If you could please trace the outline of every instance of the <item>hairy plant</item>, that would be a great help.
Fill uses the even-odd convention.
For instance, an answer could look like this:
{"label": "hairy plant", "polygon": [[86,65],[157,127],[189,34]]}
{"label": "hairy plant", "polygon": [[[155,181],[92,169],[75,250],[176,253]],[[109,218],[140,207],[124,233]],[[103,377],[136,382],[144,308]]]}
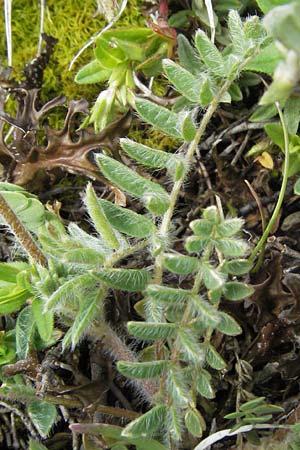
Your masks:
{"label": "hairy plant", "polygon": [[[16,330],[16,341],[21,345],[22,357],[28,356],[30,345],[38,346],[34,331],[38,330],[41,340],[47,341],[42,334],[44,314],[55,314],[68,330],[63,337],[63,348],[74,347],[85,334],[95,339],[101,339],[106,350],[116,360],[119,372],[132,381],[149,406],[149,411],[134,420],[122,430],[110,430],[100,427],[95,432],[105,438],[120,440],[121,449],[136,442],[137,448],[177,449],[187,432],[200,439],[206,427],[205,420],[197,406],[197,395],[209,400],[215,397],[214,382],[209,368],[219,371],[226,370],[226,363],[211,341],[212,333],[219,332],[232,337],[243,331],[235,319],[222,310],[222,298],[234,303],[252,294],[254,289],[236,278],[249,272],[251,264],[246,258],[248,246],[241,236],[243,220],[233,217],[224,217],[220,205],[207,207],[200,217],[189,224],[191,233],[184,243],[186,254],[175,252],[172,247],[173,216],[177,201],[194,160],[194,155],[211,119],[221,102],[229,102],[237,88],[235,81],[243,70],[248,68],[268,40],[258,17],[252,16],[243,23],[236,11],[231,11],[227,19],[232,43],[221,53],[201,29],[195,33],[195,50],[183,36],[179,37],[179,64],[166,58],[163,62],[163,70],[168,80],[181,95],[174,110],[169,110],[148,100],[135,98],[135,108],[141,119],[160,131],[183,142],[175,155],[126,139],[121,139],[121,148],[125,155],[146,168],[166,171],[170,179],[170,191],[108,155],[107,151],[95,154],[95,159],[104,177],[117,188],[141,202],[146,211],[141,214],[97,197],[92,185],[87,186],[84,202],[98,236],[92,236],[71,222],[67,230],[58,220],[45,221],[36,234],[41,251],[47,260],[47,267],[37,262],[26,278],[27,288],[34,295],[39,313],[35,315],[34,304],[26,306],[19,314]],[[111,290],[120,290],[140,296],[134,307],[143,319],[127,323],[128,332],[136,340],[144,342],[145,347],[139,358],[127,347],[106,320],[106,306]],[[47,339],[54,335],[54,320],[47,322]],[[142,250],[147,251],[142,268],[136,254]],[[152,435],[162,442],[153,447]],[[148,447],[141,443],[145,437],[150,440]],[[128,257],[133,268],[127,268]],[[180,281],[184,278],[186,283],[181,287]],[[80,428],[74,425],[74,431],[80,432]],[[164,278],[164,271],[172,275]],[[200,107],[203,111],[199,124]]]}

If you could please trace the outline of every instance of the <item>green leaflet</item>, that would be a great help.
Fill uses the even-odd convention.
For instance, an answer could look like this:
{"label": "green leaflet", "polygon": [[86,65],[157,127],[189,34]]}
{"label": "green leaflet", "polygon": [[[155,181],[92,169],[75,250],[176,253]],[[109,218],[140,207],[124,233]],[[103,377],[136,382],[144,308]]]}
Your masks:
{"label": "green leaflet", "polygon": [[232,10],[229,12],[228,19],[228,26],[232,43],[233,43],[234,49],[236,53],[243,55],[247,47],[247,45],[243,29],[243,24],[239,14],[236,10]]}
{"label": "green leaflet", "polygon": [[119,249],[120,245],[118,240],[105,215],[101,209],[99,205],[95,192],[90,182],[87,187],[84,201],[89,215],[90,216],[97,231],[110,246],[115,249]]}
{"label": "green leaflet", "polygon": [[111,255],[112,251],[111,247],[99,236],[96,237],[92,235],[87,233],[79,227],[74,223],[70,223],[68,227],[68,232],[72,239],[81,243],[82,247],[86,247],[98,252],[98,253],[106,255]]}
{"label": "green leaflet", "polygon": [[224,312],[220,312],[220,318],[221,318],[220,322],[217,327],[218,330],[227,335],[234,336],[241,334],[243,330],[242,329],[238,323],[231,316]]}
{"label": "green leaflet", "polygon": [[102,281],[110,287],[126,291],[132,292],[136,292],[143,291],[151,277],[151,273],[145,269],[104,269],[100,271],[97,271],[96,276]]}
{"label": "green leaflet", "polygon": [[111,72],[110,70],[104,69],[102,65],[100,64],[98,60],[93,60],[78,71],[75,77],[75,82],[79,84],[91,84],[105,81],[108,79]]}
{"label": "green leaflet", "polygon": [[184,35],[180,34],[178,37],[178,54],[180,62],[182,66],[194,75],[198,76],[204,71],[204,67],[196,53],[194,49],[191,45],[188,40]]}
{"label": "green leaflet", "polygon": [[210,238],[213,230],[214,225],[211,221],[204,219],[199,219],[197,220],[191,221],[189,225],[193,232],[197,235],[199,239],[206,239]]}
{"label": "green leaflet", "polygon": [[31,401],[27,407],[27,411],[32,421],[39,432],[44,438],[46,438],[55,422],[57,417],[57,412],[55,406],[45,401]]}
{"label": "green leaflet", "polygon": [[158,360],[160,361],[138,362],[131,362],[119,361],[117,364],[117,368],[120,373],[131,378],[141,379],[146,378],[154,378],[161,375],[165,371],[167,367],[169,362],[166,360]]}
{"label": "green leaflet", "polygon": [[130,157],[134,159],[141,164],[149,167],[161,169],[167,169],[168,173],[172,176],[176,175],[176,171],[180,168],[183,163],[182,158],[176,155],[152,148],[142,144],[137,143],[127,138],[120,139],[120,144],[122,148]]}
{"label": "green leaflet", "polygon": [[206,361],[209,366],[216,370],[221,370],[226,368],[226,363],[223,358],[222,358],[214,347],[213,345],[209,344],[207,345],[206,356]]}
{"label": "green leaflet", "polygon": [[238,301],[250,296],[254,293],[254,289],[246,284],[241,282],[231,281],[233,282],[227,282],[224,287],[223,292],[225,298],[229,300],[236,301]]}
{"label": "green leaflet", "polygon": [[169,392],[171,396],[173,404],[179,407],[186,407],[191,401],[189,389],[187,384],[184,378],[182,370],[181,370],[175,366],[174,367],[170,367],[168,375],[168,386]]}
{"label": "green leaflet", "polygon": [[95,250],[88,248],[79,248],[77,249],[69,250],[62,256],[62,261],[69,264],[75,268],[94,269],[96,270],[102,266],[105,259],[104,255]]}
{"label": "green leaflet", "polygon": [[197,237],[199,236],[189,236],[186,241],[185,246],[186,250],[191,253],[197,253],[203,251],[204,248],[206,248],[210,241],[209,239],[202,239]]}
{"label": "green leaflet", "polygon": [[190,274],[196,272],[199,268],[199,262],[198,258],[186,256],[174,254],[164,254],[162,259],[162,263],[164,267],[171,272],[182,275]]}
{"label": "green leaflet", "polygon": [[231,219],[226,219],[216,226],[216,230],[219,236],[223,238],[224,237],[231,237],[233,236],[240,231],[244,223],[243,219],[237,218],[233,218]]}
{"label": "green leaflet", "polygon": [[197,390],[202,396],[208,399],[211,399],[215,397],[215,394],[211,384],[211,376],[208,371],[204,370],[206,369],[201,368],[199,371],[196,382]]}
{"label": "green leaflet", "polygon": [[191,330],[187,329],[178,329],[178,338],[180,342],[184,355],[191,361],[198,364],[200,363],[204,363],[205,355],[200,346],[197,338]]}
{"label": "green leaflet", "polygon": [[296,96],[291,96],[287,101],[284,108],[284,117],[287,128],[289,133],[292,134],[297,134],[298,126],[299,128],[300,114],[300,99]]}
{"label": "green leaflet", "polygon": [[35,329],[35,321],[32,310],[31,306],[27,306],[19,313],[16,324],[16,351],[19,359],[25,359],[28,353],[33,336]]}
{"label": "green leaflet", "polygon": [[96,41],[96,46],[94,50],[95,56],[103,68],[108,69],[114,69],[118,64],[122,63],[126,60],[126,56],[120,48],[112,46],[109,41],[102,37],[98,37]]}
{"label": "green leaflet", "polygon": [[0,285],[2,280],[3,281],[10,283],[16,283],[17,281],[17,277],[18,273],[29,268],[29,264],[21,262],[11,262],[9,263],[4,262],[0,263]]}
{"label": "green leaflet", "polygon": [[225,261],[222,265],[222,266],[221,270],[226,273],[236,275],[242,275],[248,273],[251,269],[253,265],[249,260],[245,259],[235,259],[237,260]]}
{"label": "green leaflet", "polygon": [[226,280],[226,275],[206,262],[201,262],[200,265],[203,281],[207,289],[212,290],[218,289],[219,288],[223,286]]}
{"label": "green leaflet", "polygon": [[185,415],[185,424],[188,430],[193,436],[197,437],[201,437],[205,428],[205,423],[203,418],[198,410],[194,409],[188,409]]}
{"label": "green leaflet", "polygon": [[158,339],[160,340],[167,339],[175,334],[177,328],[177,324],[171,323],[143,322],[136,322],[132,321],[127,324],[128,331],[135,336],[141,339],[150,340],[154,340]]}
{"label": "green leaflet", "polygon": [[163,68],[166,75],[168,79],[173,85],[177,91],[191,101],[198,104],[199,100],[200,83],[190,72],[179,65],[173,61],[169,59],[165,59],[163,62]]}
{"label": "green leaflet", "polygon": [[86,290],[94,286],[98,282],[94,275],[88,273],[76,276],[67,281],[61,286],[50,296],[45,305],[45,309],[48,310],[52,309],[56,307],[58,303],[63,304],[67,301],[71,302],[80,298]]}
{"label": "green leaflet", "polygon": [[[5,200],[25,226],[27,228],[32,231],[37,231],[38,228],[43,225],[46,219],[45,214],[45,209],[41,202],[35,198],[28,197],[28,196],[21,192],[15,192],[11,190],[7,190],[1,192]],[[1,214],[0,217],[0,223],[3,224],[4,223]]]}
{"label": "green leaflet", "polygon": [[[180,113],[179,114],[179,118],[180,130],[184,139],[186,142],[190,142],[195,138],[197,130],[192,116],[192,112],[182,112]],[[179,179],[181,177],[176,177],[175,180]],[[182,165],[183,167],[183,163],[181,163]]]}
{"label": "green leaflet", "polygon": [[145,57],[145,52],[141,45],[134,42],[130,42],[126,40],[120,39],[116,37],[112,37],[112,43],[116,43],[117,47],[119,47],[127,57],[134,61],[137,61],[142,62]]}
{"label": "green leaflet", "polygon": [[178,128],[178,116],[173,112],[161,106],[155,104],[147,100],[137,98],[135,105],[137,111],[141,118],[159,130],[172,137],[182,140],[182,136]]}
{"label": "green leaflet", "polygon": [[32,302],[32,308],[33,314],[38,332],[41,338],[44,342],[48,342],[52,336],[54,325],[54,317],[52,312],[48,311],[49,312],[44,312],[44,301],[40,298],[34,298]]}
{"label": "green leaflet", "polygon": [[193,303],[195,308],[198,312],[200,314],[200,318],[199,318],[205,327],[216,327],[220,320],[219,313],[211,304],[205,301],[198,296],[194,295],[192,298]]}
{"label": "green leaflet", "polygon": [[220,219],[219,213],[217,207],[215,206],[211,206],[206,208],[205,209],[203,212],[203,218],[208,221],[215,225],[219,223]]}
{"label": "green leaflet", "polygon": [[225,239],[219,239],[215,241],[214,242],[216,248],[226,257],[240,257],[245,255],[248,249],[248,245],[245,241],[237,239],[223,238]]}
{"label": "green leaflet", "polygon": [[96,154],[95,157],[96,161],[106,178],[123,190],[144,201],[145,205],[153,214],[162,215],[167,209],[169,205],[169,196],[165,190],[158,184],[150,181],[139,175],[119,162],[109,157],[102,154]]}
{"label": "green leaflet", "polygon": [[97,314],[98,321],[102,319],[101,315],[103,315],[103,305],[104,289],[98,288],[98,291],[93,291],[81,302],[79,311],[72,326],[68,331],[63,341],[63,350],[71,343],[73,349],[82,337],[86,330],[89,325]]}
{"label": "green leaflet", "polygon": [[17,286],[14,288],[8,287],[0,288],[0,315],[4,315],[9,314],[19,309],[32,295],[27,289],[22,289]]}
{"label": "green leaflet", "polygon": [[198,29],[195,36],[195,44],[198,51],[202,59],[207,67],[215,76],[222,77],[226,77],[225,63],[221,54],[217,48],[210,40],[204,31]]}
{"label": "green leaflet", "polygon": [[279,62],[283,60],[283,56],[274,43],[272,43],[261,50],[259,54],[250,62],[246,66],[243,70],[258,72],[265,73],[272,76]]}
{"label": "green leaflet", "polygon": [[[250,117],[249,120],[253,122],[258,122],[266,120],[276,116],[278,113],[276,106],[273,104],[269,104],[271,105],[265,105],[257,106],[257,107],[254,112]],[[248,156],[248,155],[249,154],[245,155]]]}
{"label": "green leaflet", "polygon": [[158,429],[163,426],[165,414],[167,410],[167,407],[163,405],[159,405],[154,407],[149,411],[140,417],[136,419],[126,426],[122,433],[122,436],[127,437],[133,437],[146,436],[152,433]]}
{"label": "green leaflet", "polygon": [[98,203],[99,203],[107,219],[112,226],[117,230],[132,237],[140,238],[144,238],[148,237],[154,233],[156,229],[155,225],[150,219],[143,215],[137,213],[128,209],[118,206],[111,202],[102,199],[98,199]]}
{"label": "green leaflet", "polygon": [[174,303],[180,303],[190,299],[192,293],[187,290],[168,287],[159,285],[149,284],[146,290],[146,294],[153,299],[159,302]]}
{"label": "green leaflet", "polygon": [[180,413],[176,407],[172,406],[168,408],[166,418],[167,428],[170,433],[171,436],[173,441],[177,442],[181,441],[182,437],[183,427],[182,421],[182,417]]}

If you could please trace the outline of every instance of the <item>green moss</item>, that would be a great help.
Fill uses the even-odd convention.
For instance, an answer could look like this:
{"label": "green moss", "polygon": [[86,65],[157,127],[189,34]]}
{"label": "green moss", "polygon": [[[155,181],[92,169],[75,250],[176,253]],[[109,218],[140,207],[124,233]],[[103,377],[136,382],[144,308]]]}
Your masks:
{"label": "green moss", "polygon": [[[77,85],[74,81],[74,77],[77,70],[92,59],[92,46],[83,53],[73,66],[72,71],[67,70],[72,58],[77,52],[91,37],[105,26],[105,19],[99,15],[93,18],[96,8],[96,2],[91,0],[49,0],[46,7],[44,28],[46,33],[53,36],[59,40],[55,47],[51,60],[45,71],[43,93],[43,99],[48,99],[58,95],[64,94],[68,99],[84,97],[91,101],[96,97],[99,90],[99,85]],[[26,0],[14,0],[12,6],[13,59],[14,76],[20,80],[24,65],[36,56],[39,34],[39,17],[40,13],[38,0],[30,2]],[[140,13],[143,2],[140,0],[129,0],[127,7],[116,26],[143,25],[146,19]],[[6,49],[3,11],[0,21],[0,31],[1,35],[0,48],[0,57],[5,63],[6,59]]]}

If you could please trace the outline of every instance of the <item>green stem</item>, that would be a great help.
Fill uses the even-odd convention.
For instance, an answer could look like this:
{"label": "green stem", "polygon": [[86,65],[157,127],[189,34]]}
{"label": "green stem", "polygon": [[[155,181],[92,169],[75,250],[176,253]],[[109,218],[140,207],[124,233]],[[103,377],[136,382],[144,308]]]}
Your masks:
{"label": "green stem", "polygon": [[251,254],[249,259],[251,262],[254,261],[255,257],[258,253],[263,247],[276,221],[280,211],[284,198],[288,179],[289,163],[289,140],[288,133],[282,112],[280,108],[278,103],[276,103],[279,115],[283,130],[284,138],[284,148],[285,158],[284,165],[283,178],[281,187],[277,203],[274,210],[269,222],[262,236],[254,249]]}

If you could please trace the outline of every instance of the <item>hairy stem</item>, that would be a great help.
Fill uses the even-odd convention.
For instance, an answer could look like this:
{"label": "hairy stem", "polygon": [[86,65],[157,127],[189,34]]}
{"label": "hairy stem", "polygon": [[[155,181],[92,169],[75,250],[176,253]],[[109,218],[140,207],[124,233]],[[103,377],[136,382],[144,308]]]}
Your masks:
{"label": "hairy stem", "polygon": [[24,226],[18,218],[14,212],[8,204],[2,194],[0,194],[0,213],[3,217],[11,230],[19,241],[22,246],[27,253],[32,259],[36,263],[42,266],[47,267],[47,260],[29,232]]}
{"label": "hairy stem", "polygon": [[[233,80],[227,80],[222,87],[208,108],[202,119],[194,139],[189,145],[185,158],[185,164],[188,168],[192,161],[198,145],[202,138],[210,121],[216,110],[224,93],[227,92]],[[168,209],[164,215],[159,231],[159,235],[165,238],[167,238],[170,228],[171,222],[176,204],[181,191],[182,186],[186,177],[185,172],[180,179],[174,183],[173,188],[170,194],[170,204]],[[162,279],[162,252],[156,258],[155,262],[154,279],[154,283],[160,284]]]}
{"label": "hairy stem", "polygon": [[[114,360],[118,361],[120,360],[130,362],[134,362],[138,361],[136,356],[108,324],[104,322],[100,322],[102,323],[94,324],[91,328],[89,334],[101,340],[104,346],[106,351],[112,356]],[[149,380],[134,380],[134,384],[142,394],[144,398],[151,404],[152,403],[153,395],[157,392],[158,388],[157,384]]]}

